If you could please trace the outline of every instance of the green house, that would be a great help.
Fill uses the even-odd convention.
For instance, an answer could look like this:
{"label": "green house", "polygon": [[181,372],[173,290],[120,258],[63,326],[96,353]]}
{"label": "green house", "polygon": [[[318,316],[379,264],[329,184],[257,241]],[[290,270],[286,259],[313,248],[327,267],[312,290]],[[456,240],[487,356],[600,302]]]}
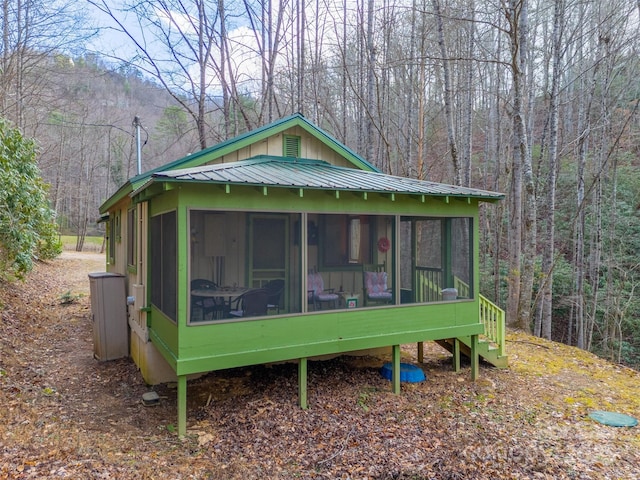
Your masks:
{"label": "green house", "polygon": [[480,355],[498,366],[504,366],[504,313],[479,294],[479,203],[502,200],[503,194],[382,174],[372,165],[298,113],[130,179],[100,207],[108,226],[107,271],[125,275],[128,297],[129,352],[148,384],[178,380],[178,433],[185,434],[187,377],[219,369],[282,361],[298,361],[300,406],[307,405],[307,358],[390,347],[393,360],[392,389],[400,391],[400,344],[433,340],[450,349],[457,366],[461,350],[472,358],[472,378],[477,376]]}

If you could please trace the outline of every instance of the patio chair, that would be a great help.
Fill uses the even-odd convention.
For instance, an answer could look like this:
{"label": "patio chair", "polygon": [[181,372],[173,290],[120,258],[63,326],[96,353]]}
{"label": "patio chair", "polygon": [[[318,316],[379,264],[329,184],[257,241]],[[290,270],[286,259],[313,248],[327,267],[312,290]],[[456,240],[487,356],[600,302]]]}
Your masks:
{"label": "patio chair", "polygon": [[276,310],[276,313],[279,313],[281,300],[284,289],[285,283],[284,279],[276,279],[268,282],[264,287],[268,293],[268,298],[267,311]]}
{"label": "patio chair", "polygon": [[206,296],[191,295],[191,319],[194,320],[194,312],[197,307],[202,311],[202,319],[206,320],[207,315],[212,314],[212,319],[222,318],[224,314],[224,305],[219,299],[215,298],[214,292],[218,289],[218,285],[214,282],[206,279],[195,279],[191,281],[191,291],[200,290],[206,290],[211,292],[211,294]]}
{"label": "patio chair", "polygon": [[313,305],[315,310],[321,309],[323,304],[327,305],[331,308],[337,308],[339,295],[335,293],[333,288],[327,289],[324,288],[324,280],[319,272],[308,273],[307,287],[308,297],[308,303]]}
{"label": "patio chair", "polygon": [[364,305],[366,306],[371,303],[376,304],[388,304],[392,302],[393,298],[392,292],[388,287],[388,276],[385,270],[385,264],[363,265],[363,279]]}
{"label": "patio chair", "polygon": [[229,315],[233,317],[244,317],[263,316],[267,314],[268,292],[266,289],[252,289],[242,295],[235,300],[235,307],[229,311]]}

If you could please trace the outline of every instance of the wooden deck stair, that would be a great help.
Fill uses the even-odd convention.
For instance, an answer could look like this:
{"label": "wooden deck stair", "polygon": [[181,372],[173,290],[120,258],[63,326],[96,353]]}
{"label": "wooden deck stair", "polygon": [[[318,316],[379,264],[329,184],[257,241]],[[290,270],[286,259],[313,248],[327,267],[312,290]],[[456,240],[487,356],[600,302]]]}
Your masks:
{"label": "wooden deck stair", "polygon": [[[508,357],[505,351],[506,336],[505,312],[500,308],[484,296],[480,295],[480,319],[484,326],[485,332],[480,337],[478,341],[478,352],[480,357],[486,361],[499,368],[504,368],[508,367]],[[461,353],[470,358],[471,344],[471,338],[467,336],[458,338]],[[436,342],[453,354],[455,347],[455,339],[444,339]]]}
{"label": "wooden deck stair", "polygon": [[[498,368],[508,368],[508,355],[500,354],[500,350],[498,346],[489,340],[481,336],[478,342],[478,353],[481,358]],[[470,350],[471,340],[469,336],[458,338],[460,345],[460,352],[465,356],[470,357]],[[444,339],[436,342],[451,353],[454,352],[454,339]]]}

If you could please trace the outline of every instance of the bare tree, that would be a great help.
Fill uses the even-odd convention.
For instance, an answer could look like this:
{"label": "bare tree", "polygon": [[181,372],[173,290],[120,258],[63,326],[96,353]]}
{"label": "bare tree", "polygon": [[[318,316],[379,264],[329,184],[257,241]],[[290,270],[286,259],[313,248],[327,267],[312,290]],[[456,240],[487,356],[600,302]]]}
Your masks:
{"label": "bare tree", "polygon": [[34,118],[27,118],[26,113],[52,101],[47,95],[48,89],[43,72],[49,68],[54,55],[66,55],[67,58],[95,33],[82,8],[72,0],[64,0],[53,2],[42,0],[2,0],[2,15],[0,19],[2,34],[0,41],[0,115],[10,119],[21,128],[35,129]]}
{"label": "bare tree", "polygon": [[457,186],[462,184],[462,178],[460,161],[458,153],[458,147],[454,123],[453,98],[453,91],[452,82],[447,50],[445,42],[443,19],[439,0],[432,0],[433,7],[437,24],[438,42],[441,57],[443,76],[443,93],[449,150],[452,162],[454,174],[454,182]]}
{"label": "bare tree", "polygon": [[[136,55],[129,58],[122,58],[122,54],[113,53],[115,59],[132,65],[158,80],[179,105],[191,116],[197,129],[200,149],[207,146],[212,127],[208,122],[209,112],[220,109],[214,96],[217,91],[223,94],[222,115],[224,119],[225,131],[222,137],[230,132],[231,105],[232,101],[244,123],[245,128],[249,128],[252,123],[242,103],[237,86],[237,72],[233,69],[227,32],[227,12],[223,0],[218,0],[213,6],[204,0],[192,0],[188,2],[177,0],[143,0],[118,9],[112,8],[107,0],[86,0],[115,23],[113,29],[127,37],[135,49]],[[136,21],[135,27],[125,22],[125,13],[134,14]]]}
{"label": "bare tree", "polygon": [[565,5],[564,0],[555,0],[554,7],[554,15],[552,37],[552,64],[551,87],[549,95],[549,130],[550,138],[549,142],[548,163],[547,197],[544,211],[546,223],[545,247],[543,251],[542,270],[543,277],[542,286],[541,321],[535,326],[534,334],[551,340],[552,328],[553,268],[555,261],[555,239],[556,191],[558,163],[558,155],[559,95],[562,70]]}
{"label": "bare tree", "polygon": [[465,101],[462,109],[462,119],[463,143],[461,163],[463,185],[471,187],[473,141],[474,86],[475,54],[475,0],[469,0],[467,15],[465,22],[466,40],[467,44],[466,51],[466,60],[464,63],[464,83]]}
{"label": "bare tree", "polygon": [[514,325],[526,331],[530,330],[532,292],[533,288],[533,269],[535,260],[536,232],[536,214],[531,155],[527,134],[525,76],[526,57],[528,53],[527,46],[528,10],[527,0],[510,0],[503,9],[508,22],[511,58],[509,65],[513,84],[512,105],[513,136],[511,209],[511,234],[509,244],[509,287],[507,311],[509,321]]}

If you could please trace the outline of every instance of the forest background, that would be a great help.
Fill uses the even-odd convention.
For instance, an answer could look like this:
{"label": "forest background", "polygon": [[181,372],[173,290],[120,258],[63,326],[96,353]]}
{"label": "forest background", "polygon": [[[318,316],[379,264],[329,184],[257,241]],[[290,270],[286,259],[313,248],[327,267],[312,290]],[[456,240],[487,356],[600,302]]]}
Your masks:
{"label": "forest background", "polygon": [[640,200],[640,1],[554,0],[217,0],[146,0],[114,2],[103,0],[2,0],[0,52],[0,116],[38,143],[37,161],[62,233],[77,235],[79,251],[87,235],[101,234],[97,207],[136,172],[136,126],[142,133],[142,170],[150,169],[295,112],[300,112],[386,173],[505,192],[506,200],[481,211],[481,292],[506,309],[509,325],[597,353],[613,361],[640,367]]}

